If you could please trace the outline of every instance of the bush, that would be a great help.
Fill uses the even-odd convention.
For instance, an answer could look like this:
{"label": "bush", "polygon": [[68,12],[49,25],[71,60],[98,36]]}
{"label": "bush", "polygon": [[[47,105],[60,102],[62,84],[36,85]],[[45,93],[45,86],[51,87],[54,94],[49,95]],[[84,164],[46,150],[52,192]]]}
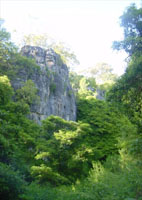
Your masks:
{"label": "bush", "polygon": [[11,167],[6,165],[7,164],[0,163],[0,199],[5,200],[18,200],[20,199],[19,196],[23,191],[25,183],[25,182],[18,172],[14,171]]}
{"label": "bush", "polygon": [[7,76],[0,76],[0,106],[3,105],[1,106],[5,105],[10,101],[13,94],[13,90],[11,86],[10,82]]}
{"label": "bush", "polygon": [[[80,183],[80,182],[77,183],[71,187],[60,187],[58,190],[58,195],[57,200],[111,200],[142,200],[142,194],[141,190],[142,186],[142,177],[141,170],[138,166],[133,163],[126,162],[128,163],[123,168],[121,165],[121,161],[113,157],[113,158],[109,159],[107,165],[109,165],[109,168],[108,168],[103,166],[100,162],[94,163],[94,164],[89,176],[87,179]],[[119,171],[117,171],[118,167],[117,168],[118,161],[120,166]],[[113,172],[108,169],[110,168],[114,170]],[[113,167],[112,165],[113,162]]]}
{"label": "bush", "polygon": [[52,186],[47,185],[41,186],[35,182],[32,182],[31,184],[26,187],[25,186],[25,190],[24,194],[21,195],[22,200],[55,200],[57,199],[56,190],[52,188],[50,187]]}

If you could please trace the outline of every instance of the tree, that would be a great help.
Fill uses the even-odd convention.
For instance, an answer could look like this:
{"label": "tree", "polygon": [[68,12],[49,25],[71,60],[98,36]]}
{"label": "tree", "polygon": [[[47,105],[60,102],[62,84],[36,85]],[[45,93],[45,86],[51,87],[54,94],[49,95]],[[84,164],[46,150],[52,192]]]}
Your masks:
{"label": "tree", "polygon": [[124,49],[129,55],[130,56],[140,53],[142,50],[142,8],[137,9],[135,5],[135,4],[130,5],[120,18],[120,23],[124,30],[124,40],[122,41],[114,41],[113,45],[113,49],[119,50]]}
{"label": "tree", "polygon": [[83,78],[83,75],[80,75],[75,72],[70,72],[69,75],[70,82],[73,89],[75,93],[77,93],[79,89],[80,80]]}
{"label": "tree", "polygon": [[[37,165],[33,166],[32,165],[31,171],[32,175],[41,183],[47,183],[48,181],[54,185],[67,184],[73,182],[78,178],[84,175],[83,174],[83,173],[78,173],[80,169],[80,172],[84,170],[85,163],[82,162],[80,157],[78,157],[78,159],[74,157],[76,151],[77,154],[77,148],[79,148],[79,141],[83,135],[81,137],[81,134],[85,134],[85,130],[87,131],[87,129],[84,130],[83,129],[83,125],[81,126],[75,122],[67,121],[56,116],[51,116],[47,118],[47,119],[43,121],[41,137],[38,142],[37,145],[37,153],[35,157],[35,158]],[[88,133],[90,131],[88,128]]]}
{"label": "tree", "polygon": [[96,92],[96,82],[94,78],[92,77],[86,77],[82,75],[80,75],[74,72],[70,72],[70,81],[73,89],[76,95],[76,97],[79,95],[88,96],[92,95],[93,97],[95,90]]}
{"label": "tree", "polygon": [[80,80],[79,84],[79,88],[78,93],[79,96],[85,96],[83,97],[89,96],[93,96],[94,92],[96,88],[95,89],[96,86],[94,78],[93,80],[85,77],[84,77]]}
{"label": "tree", "polygon": [[119,78],[109,91],[107,95],[107,99],[108,101],[117,103],[118,105],[122,107],[124,113],[127,114],[132,121],[137,124],[140,129],[141,129],[141,125],[142,109],[142,89],[141,85],[142,77],[142,57],[140,56],[132,59],[127,68],[125,73]]}
{"label": "tree", "polygon": [[70,67],[71,67],[75,64],[78,65],[79,63],[75,54],[64,42],[58,42],[54,39],[50,37],[46,34],[38,35],[30,34],[25,36],[24,35],[23,44],[25,45],[38,46],[47,49],[47,48],[51,48],[58,54],[60,54],[61,58],[65,64],[66,64]]}
{"label": "tree", "polygon": [[4,29],[2,25],[4,22],[4,20],[0,19],[0,44],[3,42],[7,43],[7,42],[10,38],[10,33],[7,32],[5,28]]}
{"label": "tree", "polygon": [[20,195],[23,191],[24,187],[26,183],[23,179],[20,174],[12,169],[13,168],[9,166],[0,162],[0,193],[0,198],[4,200],[10,199],[13,200],[18,200],[20,199]]}
{"label": "tree", "polygon": [[88,139],[94,141],[95,147],[94,147],[96,158],[104,160],[109,155],[116,153],[118,149],[117,148],[117,136],[118,138],[121,133],[122,128],[124,132],[128,132],[127,128],[127,124],[125,127],[125,123],[126,125],[128,120],[123,114],[121,114],[116,107],[104,101],[98,100],[92,97],[87,97],[89,98],[81,98],[79,99],[77,107],[78,107],[77,114],[77,120],[82,122],[84,123],[88,123],[91,127],[93,131],[92,135],[93,134],[94,138],[91,139],[91,137]]}
{"label": "tree", "polygon": [[129,117],[132,121],[134,123],[138,125],[140,131],[141,127],[142,105],[141,85],[142,75],[142,55],[141,57],[142,49],[142,8],[137,9],[135,5],[134,4],[127,8],[127,9],[121,17],[121,26],[123,27],[124,31],[124,39],[125,40],[121,41],[114,42],[114,49],[120,50],[121,49],[125,50],[129,55],[129,61],[128,66],[124,74],[120,77],[116,83],[110,90],[107,96],[108,101],[117,102],[120,106],[120,103],[123,107],[123,110]]}
{"label": "tree", "polygon": [[14,95],[13,88],[11,86],[10,82],[7,76],[0,76],[0,106],[3,106],[7,104],[11,100],[13,93]]}
{"label": "tree", "polygon": [[13,61],[15,56],[14,56],[17,51],[17,49],[14,44],[10,41],[10,33],[5,30],[7,29],[3,28],[2,23],[3,25],[3,20],[0,19],[0,75],[3,75],[12,76],[13,72],[12,74],[12,70],[15,66],[12,64],[12,60]]}
{"label": "tree", "polygon": [[44,184],[48,182],[48,181],[54,185],[67,184],[74,183],[78,179],[80,179],[88,175],[89,172],[92,167],[92,162],[96,161],[100,161],[104,162],[108,156],[118,154],[118,139],[120,136],[123,129],[123,133],[128,134],[133,127],[129,120],[110,104],[106,102],[97,100],[91,96],[87,98],[80,98],[80,101],[78,103],[78,123],[74,122],[66,121],[60,118],[61,117],[51,116],[44,120],[42,126],[42,131],[36,147],[37,149],[37,154],[35,155],[36,165],[31,166],[31,173],[39,183]]}
{"label": "tree", "polygon": [[88,69],[88,75],[92,77],[96,80],[97,84],[113,83],[115,80],[117,76],[115,76],[117,75],[112,73],[113,69],[112,68],[109,64],[105,63],[99,63],[94,66]]}
{"label": "tree", "polygon": [[[101,62],[103,63],[99,63],[94,66],[89,68],[87,72],[88,79],[87,77],[87,80],[92,84],[88,87],[93,91],[93,96],[96,96],[96,98],[101,99],[105,99],[105,95],[106,93],[109,89],[115,82],[117,78],[117,75],[112,72],[113,70],[111,66],[109,64],[105,63]],[[93,83],[93,87],[91,86]]]}

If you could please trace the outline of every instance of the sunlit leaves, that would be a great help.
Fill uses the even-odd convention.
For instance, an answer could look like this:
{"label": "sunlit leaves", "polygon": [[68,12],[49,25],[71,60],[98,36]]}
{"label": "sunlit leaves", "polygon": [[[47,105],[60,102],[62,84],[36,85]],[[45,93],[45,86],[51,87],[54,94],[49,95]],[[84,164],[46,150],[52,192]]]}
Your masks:
{"label": "sunlit leaves", "polygon": [[41,184],[48,182],[47,181],[47,180],[54,185],[66,184],[70,182],[67,179],[56,172],[53,171],[53,169],[43,164],[39,165],[41,166],[32,166],[31,170],[31,174],[35,177],[36,177],[37,181],[38,179]]}
{"label": "sunlit leaves", "polygon": [[11,86],[10,82],[7,76],[0,76],[0,105],[4,105],[7,104],[10,100],[13,94],[13,90]]}

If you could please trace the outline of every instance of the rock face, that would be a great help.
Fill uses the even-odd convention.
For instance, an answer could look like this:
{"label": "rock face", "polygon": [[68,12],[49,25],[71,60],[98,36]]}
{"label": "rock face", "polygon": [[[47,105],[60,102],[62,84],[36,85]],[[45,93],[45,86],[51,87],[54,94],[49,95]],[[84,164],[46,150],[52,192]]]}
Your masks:
{"label": "rock face", "polygon": [[105,91],[101,90],[97,88],[96,90],[97,96],[96,94],[96,99],[103,100],[105,100]]}
{"label": "rock face", "polygon": [[31,108],[31,113],[30,118],[34,120],[39,123],[48,116],[53,115],[59,116],[67,120],[71,120],[75,121],[76,119],[76,108],[75,97],[69,81],[69,77],[68,76],[69,74],[67,66],[63,63],[59,55],[55,53],[52,49],[49,49],[45,50],[39,47],[28,46],[24,46],[21,51],[22,55],[27,57],[31,57],[35,59],[38,66],[39,64],[40,68],[40,72],[36,71],[28,78],[26,73],[27,72],[22,69],[19,74],[17,79],[15,80],[14,81],[13,85],[15,89],[18,88],[21,83],[27,81],[25,80],[31,79],[35,84],[38,90],[38,94],[40,97],[40,101],[38,105],[32,105]]}

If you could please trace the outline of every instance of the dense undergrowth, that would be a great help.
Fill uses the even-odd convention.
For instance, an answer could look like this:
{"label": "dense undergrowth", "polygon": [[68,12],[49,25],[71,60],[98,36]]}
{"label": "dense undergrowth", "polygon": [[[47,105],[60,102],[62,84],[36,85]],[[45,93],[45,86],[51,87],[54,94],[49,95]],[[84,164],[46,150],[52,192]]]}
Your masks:
{"label": "dense undergrowth", "polygon": [[[77,93],[77,122],[67,121],[56,116],[50,116],[39,125],[28,118],[30,111],[30,106],[39,101],[38,92],[34,84],[30,79],[30,73],[34,73],[34,70],[40,70],[33,60],[21,56],[9,39],[10,35],[2,27],[0,30],[0,199],[7,200],[106,200],[142,200],[142,134],[141,129],[142,115],[141,80],[142,58],[140,54],[141,50],[134,44],[140,35],[142,27],[137,17],[135,21],[131,19],[142,14],[142,10],[131,6],[123,16],[122,20],[124,28],[129,34],[129,24],[134,23],[137,33],[134,31],[132,42],[132,35],[126,34],[124,41],[116,44],[117,48],[127,47],[129,41],[131,44],[132,50],[135,49],[135,53],[132,51],[130,62],[125,73],[119,78],[106,95],[106,100],[96,100],[93,94],[93,90],[89,91],[86,86]],[[21,68],[26,68],[29,75],[29,80],[23,84],[24,85],[15,92],[11,86],[11,82]],[[76,77],[76,81],[81,78]],[[95,81],[93,83],[95,89]],[[87,80],[92,82],[92,79]]]}

